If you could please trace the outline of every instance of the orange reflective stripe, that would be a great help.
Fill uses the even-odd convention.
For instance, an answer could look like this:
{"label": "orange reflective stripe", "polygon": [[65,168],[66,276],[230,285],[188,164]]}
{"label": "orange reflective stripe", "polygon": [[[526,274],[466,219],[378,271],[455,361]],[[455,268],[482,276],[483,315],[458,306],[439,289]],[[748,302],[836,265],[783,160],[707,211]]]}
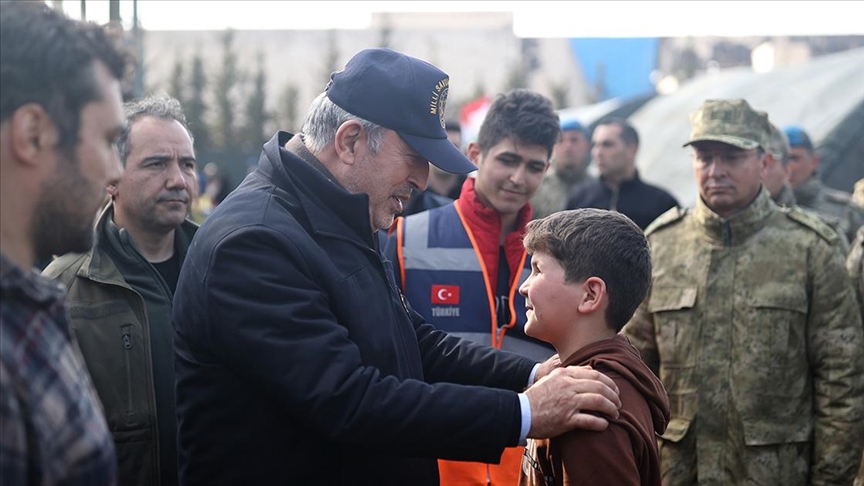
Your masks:
{"label": "orange reflective stripe", "polygon": [[400,284],[403,295],[406,291],[406,274],[403,250],[404,234],[404,217],[401,216],[397,218],[395,223],[397,239],[397,258],[399,266],[400,278]]}
{"label": "orange reflective stripe", "polygon": [[522,274],[527,255],[527,251],[523,249],[521,258],[517,269],[514,273],[513,280],[509,293],[509,301],[508,303],[510,311],[510,322],[502,328],[500,336],[502,341],[506,331],[514,326],[517,321],[517,316],[514,305],[514,297],[519,285],[519,281]]}
{"label": "orange reflective stripe", "polygon": [[466,221],[459,204],[455,202],[454,207],[467,234],[471,243],[480,265],[486,288],[488,303],[490,308],[491,322],[491,342],[494,347],[500,349],[502,344],[497,338],[497,318],[494,301],[494,294],[491,285],[488,271],[478,245],[472,231]]}

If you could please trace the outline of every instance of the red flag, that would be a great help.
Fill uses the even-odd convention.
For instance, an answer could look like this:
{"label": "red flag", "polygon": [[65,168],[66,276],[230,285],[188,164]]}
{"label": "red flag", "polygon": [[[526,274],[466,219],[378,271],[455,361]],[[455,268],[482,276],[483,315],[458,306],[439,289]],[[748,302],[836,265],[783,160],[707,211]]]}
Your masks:
{"label": "red flag", "polygon": [[460,288],[456,285],[432,285],[431,292],[431,304],[442,304],[459,305],[459,294]]}

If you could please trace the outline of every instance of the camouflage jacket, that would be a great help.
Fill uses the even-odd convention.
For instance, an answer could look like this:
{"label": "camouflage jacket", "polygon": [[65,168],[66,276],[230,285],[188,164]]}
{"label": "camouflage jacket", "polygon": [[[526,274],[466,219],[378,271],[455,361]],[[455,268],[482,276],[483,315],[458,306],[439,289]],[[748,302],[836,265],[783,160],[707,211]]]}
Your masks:
{"label": "camouflage jacket", "polygon": [[[841,250],[845,255],[849,250],[849,241],[845,232],[846,224],[838,218],[826,213],[818,213],[811,209],[800,207],[804,211],[816,216],[829,225],[836,232],[840,239]],[[794,193],[790,185],[786,183],[776,197],[772,198],[775,203],[781,207],[790,208],[797,205]]]}
{"label": "camouflage jacket", "polygon": [[850,194],[827,187],[815,176],[814,175],[793,190],[797,203],[802,207],[811,209],[820,214],[826,214],[838,220],[840,227],[847,237],[847,242],[854,240],[857,229],[864,224],[864,211],[853,202]]}
{"label": "camouflage jacket", "polygon": [[856,238],[851,245],[851,249],[847,258],[846,264],[856,290],[860,309],[863,320],[864,318],[864,227],[860,227],[858,231]]}
{"label": "camouflage jacket", "polygon": [[667,388],[673,417],[663,438],[675,442],[682,440],[698,414],[699,424],[695,431],[699,462],[698,478],[723,477],[733,465],[723,462],[734,453],[718,453],[716,457],[705,458],[699,442],[723,443],[729,435],[741,436],[748,446],[812,443],[812,451],[803,461],[810,461],[809,484],[851,484],[864,442],[864,337],[855,299],[834,230],[797,208],[779,209],[765,189],[747,209],[729,220],[722,219],[700,201],[693,210],[672,209],[646,228],[654,264],[651,291],[624,330]]}
{"label": "camouflage jacket", "polygon": [[[858,231],[856,238],[852,244],[852,248],[847,259],[847,269],[852,277],[853,283],[856,288],[859,307],[861,315],[864,320],[864,225]],[[864,486],[864,456],[862,456],[862,461],[853,486]]]}
{"label": "camouflage jacket", "polygon": [[535,193],[531,200],[533,219],[541,219],[555,212],[565,209],[570,194],[573,188],[582,183],[594,180],[596,180],[585,171],[582,175],[570,181],[557,172],[554,167],[551,167],[544,177],[542,184]]}
{"label": "camouflage jacket", "polygon": [[779,206],[784,207],[791,207],[795,205],[797,201],[796,200],[793,192],[790,186],[786,183],[781,189],[776,198],[773,198],[774,202]]}

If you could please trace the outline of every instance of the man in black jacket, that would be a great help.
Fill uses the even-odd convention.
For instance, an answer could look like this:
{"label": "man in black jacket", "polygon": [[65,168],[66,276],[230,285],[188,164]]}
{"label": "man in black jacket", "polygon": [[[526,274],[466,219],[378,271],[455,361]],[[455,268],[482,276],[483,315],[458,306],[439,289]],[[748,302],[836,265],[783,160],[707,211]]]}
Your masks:
{"label": "man in black jacket", "polygon": [[609,118],[600,121],[593,131],[592,138],[592,158],[600,173],[598,180],[585,183],[574,188],[567,205],[567,209],[591,208],[615,210],[627,216],[644,230],[652,221],[669,209],[679,205],[674,197],[663,189],[642,181],[635,166],[635,160],[639,144],[638,134],[632,125],[620,118]]}
{"label": "man in black jacket", "polygon": [[385,48],[359,52],[312,103],[300,135],[280,132],[265,145],[257,168],[214,212],[195,236],[182,271],[174,303],[179,460],[181,483],[196,484],[437,485],[437,457],[496,462],[504,448],[531,437],[548,437],[576,427],[602,430],[607,421],[584,410],[617,415],[618,396],[610,379],[588,369],[556,369],[556,359],[543,364],[457,339],[435,329],[409,307],[395,284],[390,263],[379,252],[375,230],[388,228],[413,189],[424,190],[430,161],[446,171],[467,173],[475,168],[446,137],[443,120],[450,78],[434,66]]}

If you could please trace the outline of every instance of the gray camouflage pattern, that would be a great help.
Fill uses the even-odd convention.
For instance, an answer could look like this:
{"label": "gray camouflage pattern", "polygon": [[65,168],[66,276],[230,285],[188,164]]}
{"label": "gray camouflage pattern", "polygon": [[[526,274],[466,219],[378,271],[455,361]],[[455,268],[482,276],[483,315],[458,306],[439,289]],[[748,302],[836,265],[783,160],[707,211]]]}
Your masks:
{"label": "gray camouflage pattern", "polygon": [[821,215],[827,215],[839,222],[840,228],[847,237],[847,242],[854,240],[858,228],[864,225],[864,211],[852,202],[851,195],[825,186],[816,176],[812,176],[793,190],[797,203],[804,208],[811,209]]}

